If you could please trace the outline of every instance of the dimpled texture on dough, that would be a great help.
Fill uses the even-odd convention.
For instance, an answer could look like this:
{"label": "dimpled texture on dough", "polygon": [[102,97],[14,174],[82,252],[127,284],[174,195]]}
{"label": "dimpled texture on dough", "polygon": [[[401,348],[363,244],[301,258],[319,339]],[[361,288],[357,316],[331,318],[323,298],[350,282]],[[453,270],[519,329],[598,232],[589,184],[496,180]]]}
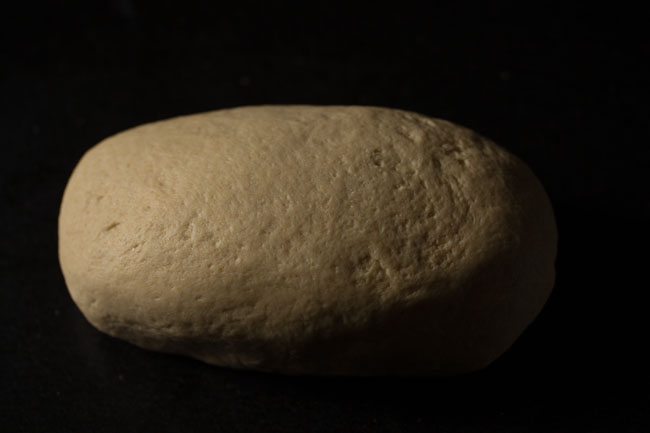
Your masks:
{"label": "dimpled texture on dough", "polygon": [[59,259],[72,297],[87,319],[99,330],[145,348],[190,356],[216,365],[292,374],[382,375],[453,374],[481,369],[507,350],[542,308],[553,286],[556,234],[553,212],[543,188],[524,163],[480,135],[449,122],[399,110],[372,107],[260,106],[222,110],[147,124],[110,137],[88,151],[73,172],[63,198],[59,222]]}

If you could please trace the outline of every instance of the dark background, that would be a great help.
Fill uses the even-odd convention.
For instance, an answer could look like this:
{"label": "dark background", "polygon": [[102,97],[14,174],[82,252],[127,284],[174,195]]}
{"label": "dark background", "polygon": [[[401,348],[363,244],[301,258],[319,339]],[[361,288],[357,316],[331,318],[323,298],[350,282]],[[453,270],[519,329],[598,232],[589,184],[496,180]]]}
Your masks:
{"label": "dark background", "polygon": [[[646,304],[650,208],[647,177],[650,170],[648,88],[650,45],[643,14],[618,2],[582,8],[544,4],[514,7],[493,2],[415,5],[399,2],[353,6],[311,2],[298,8],[265,3],[214,2],[203,4],[119,0],[8,3],[0,14],[1,253],[0,258],[0,424],[6,432],[164,432],[171,431],[250,432],[650,432],[648,308]],[[556,289],[543,312],[509,352],[483,372],[455,378],[296,378],[220,369],[183,358],[147,352],[100,334],[87,323],[70,300],[57,262],[57,211],[68,176],[83,152],[103,138],[135,125],[172,116],[241,105],[262,103],[365,104],[408,109],[458,122],[489,136],[528,162],[546,187],[555,207],[560,236]]]}

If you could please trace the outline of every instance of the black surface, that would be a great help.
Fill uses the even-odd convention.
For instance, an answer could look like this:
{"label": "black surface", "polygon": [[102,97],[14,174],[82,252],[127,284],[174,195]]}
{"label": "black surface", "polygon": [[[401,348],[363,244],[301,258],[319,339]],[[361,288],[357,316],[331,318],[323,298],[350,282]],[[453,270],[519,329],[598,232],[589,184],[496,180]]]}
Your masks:
{"label": "black surface", "polygon": [[[644,30],[643,14],[618,4],[571,10],[543,5],[512,8],[494,4],[416,7],[399,3],[355,7],[315,3],[295,9],[268,2],[263,6],[214,2],[201,6],[177,3],[117,1],[26,2],[3,9],[0,66],[1,213],[0,298],[0,430],[11,432],[128,432],[132,431],[291,432],[650,432],[649,356],[643,351],[648,344],[647,272],[650,208],[647,190],[650,165],[648,90],[650,40]],[[183,358],[146,352],[99,334],[85,321],[68,296],[57,261],[56,219],[61,195],[70,172],[85,150],[107,136],[137,124],[181,114],[257,103],[374,104],[409,109],[459,122],[487,135],[527,161],[545,185],[556,209],[560,240],[556,289],[543,313],[507,354],[481,373],[455,378],[292,378],[214,368]]]}

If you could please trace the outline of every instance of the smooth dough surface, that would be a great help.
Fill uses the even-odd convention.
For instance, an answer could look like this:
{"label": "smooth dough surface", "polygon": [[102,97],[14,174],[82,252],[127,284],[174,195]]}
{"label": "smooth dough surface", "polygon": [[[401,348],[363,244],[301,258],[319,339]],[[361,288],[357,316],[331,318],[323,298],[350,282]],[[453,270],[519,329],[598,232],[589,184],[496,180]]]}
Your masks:
{"label": "smooth dough surface", "polygon": [[381,375],[386,374],[455,374],[480,369],[504,353],[539,312],[553,287],[556,234],[553,212],[541,184],[521,161],[478,134],[454,124],[408,112],[375,107],[315,106],[258,106],[222,110],[143,125],[106,139],[87,152],[73,172],[63,198],[59,222],[59,259],[72,297],[87,319],[99,330],[145,348],[191,356],[216,365],[295,374]]}

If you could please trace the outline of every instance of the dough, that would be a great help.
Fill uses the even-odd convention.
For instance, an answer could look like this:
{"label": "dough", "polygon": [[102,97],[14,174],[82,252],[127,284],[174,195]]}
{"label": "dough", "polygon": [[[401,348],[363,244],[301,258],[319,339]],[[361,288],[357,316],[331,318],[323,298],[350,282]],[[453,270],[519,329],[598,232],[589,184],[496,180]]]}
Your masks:
{"label": "dough", "polygon": [[540,183],[521,161],[478,134],[448,122],[408,112],[374,107],[314,106],[258,106],[215,111],[143,125],[108,138],[87,152],[75,169],[65,191],[59,218],[59,258],[71,296],[87,319],[101,331],[148,349],[183,354],[220,366],[295,374],[374,375],[453,374],[481,369],[507,350],[541,309],[553,287],[556,231],[552,208]]}

